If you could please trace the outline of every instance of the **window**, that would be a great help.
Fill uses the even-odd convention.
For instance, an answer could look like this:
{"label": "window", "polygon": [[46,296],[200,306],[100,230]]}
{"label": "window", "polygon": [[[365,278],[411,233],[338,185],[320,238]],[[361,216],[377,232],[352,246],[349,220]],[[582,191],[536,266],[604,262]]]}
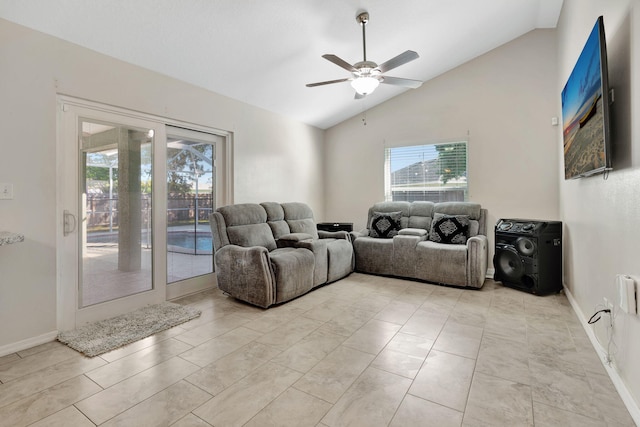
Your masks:
{"label": "window", "polygon": [[468,185],[467,166],[467,141],[445,143],[385,148],[385,201],[431,201],[435,202],[458,201],[466,201]]}

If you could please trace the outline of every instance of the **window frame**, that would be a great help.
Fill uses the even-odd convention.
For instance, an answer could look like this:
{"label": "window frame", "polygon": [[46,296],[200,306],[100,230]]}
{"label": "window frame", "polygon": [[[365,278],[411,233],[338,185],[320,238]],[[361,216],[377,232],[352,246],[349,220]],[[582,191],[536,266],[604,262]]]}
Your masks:
{"label": "window frame", "polygon": [[[385,201],[405,201],[424,200],[436,202],[452,201],[469,201],[469,142],[468,138],[459,138],[451,140],[434,142],[427,142],[401,143],[384,147],[384,191]],[[437,152],[436,146],[451,145],[456,144],[464,144],[465,149],[464,154],[465,159],[464,176],[459,175],[455,180],[456,185],[448,185],[442,182],[442,174],[439,174],[441,186],[433,186],[434,181],[424,181],[427,177],[423,174],[423,181],[410,183],[404,186],[405,189],[415,185],[416,187],[423,189],[413,192],[418,194],[421,192],[423,197],[416,197],[416,195],[410,195],[408,190],[405,190],[406,197],[398,198],[393,196],[401,190],[394,190],[394,188],[402,188],[400,185],[392,183],[392,177],[393,173],[412,167],[421,161],[426,162],[437,161],[439,157],[437,154],[434,158],[432,152]],[[394,159],[393,150],[403,150],[409,151],[409,155],[405,154],[405,161],[412,155],[416,156],[414,162],[409,163],[405,166],[394,171],[390,170]],[[450,191],[455,191],[459,193],[462,189],[462,200],[458,198],[444,197],[428,197],[436,192],[441,196]],[[423,156],[427,153],[431,153],[429,158],[425,160]],[[453,182],[454,179],[449,179],[448,182]],[[432,191],[425,191],[428,187]],[[411,153],[412,149],[416,152]]]}

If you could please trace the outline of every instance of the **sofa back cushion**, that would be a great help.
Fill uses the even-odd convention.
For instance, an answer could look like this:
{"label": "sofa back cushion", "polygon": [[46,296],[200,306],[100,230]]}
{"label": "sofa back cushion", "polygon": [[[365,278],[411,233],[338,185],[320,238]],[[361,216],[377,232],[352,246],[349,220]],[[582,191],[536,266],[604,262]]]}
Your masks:
{"label": "sofa back cushion", "polygon": [[376,215],[376,213],[386,213],[401,212],[400,227],[401,229],[409,227],[410,203],[408,202],[380,202],[375,204],[370,208],[369,207],[367,222],[367,228],[369,228],[373,219]]}
{"label": "sofa back cushion", "polygon": [[265,210],[267,214],[267,222],[272,231],[274,238],[277,239],[281,238],[283,236],[291,233],[291,231],[288,224],[285,220],[285,216],[283,207],[279,203],[275,202],[264,202],[260,204]]}
{"label": "sofa back cushion", "polygon": [[257,246],[261,246],[266,248],[270,251],[277,247],[271,228],[267,223],[267,213],[262,205],[246,203],[221,207],[216,210],[224,217],[228,239],[230,244],[246,247]]}
{"label": "sofa back cushion", "polygon": [[289,203],[281,203],[284,213],[284,218],[288,225],[291,233],[305,233],[310,235],[315,239],[319,238],[316,225],[313,214],[313,212],[309,206],[303,203],[297,202],[293,202]]}
{"label": "sofa back cushion", "polygon": [[408,227],[411,228],[422,229],[429,231],[431,226],[433,214],[433,210],[435,205],[433,202],[425,201],[413,201],[410,206],[410,215],[408,219]]}
{"label": "sofa back cushion", "polygon": [[438,213],[446,215],[465,215],[469,217],[469,232],[468,237],[472,237],[482,233],[481,232],[480,221],[484,219],[481,214],[482,212],[480,204],[468,202],[445,202],[435,204],[434,213]]}

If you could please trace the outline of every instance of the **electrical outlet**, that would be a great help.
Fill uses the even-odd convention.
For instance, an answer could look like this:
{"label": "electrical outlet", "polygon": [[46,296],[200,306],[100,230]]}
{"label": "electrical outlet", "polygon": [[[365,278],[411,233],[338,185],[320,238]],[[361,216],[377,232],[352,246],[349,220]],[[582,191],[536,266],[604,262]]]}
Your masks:
{"label": "electrical outlet", "polygon": [[3,199],[8,200],[13,199],[13,184],[7,183],[0,183],[0,199]]}

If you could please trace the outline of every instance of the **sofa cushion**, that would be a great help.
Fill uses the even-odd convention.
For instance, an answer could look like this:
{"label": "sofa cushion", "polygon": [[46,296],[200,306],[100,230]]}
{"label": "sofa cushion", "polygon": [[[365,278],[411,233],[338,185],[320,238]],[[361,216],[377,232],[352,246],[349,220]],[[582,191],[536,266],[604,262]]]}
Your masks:
{"label": "sofa cushion", "polygon": [[295,202],[290,202],[288,203],[282,203],[282,207],[284,212],[284,217],[289,226],[291,233],[306,233],[310,235],[315,239],[318,239],[317,229],[314,218],[313,212],[309,206],[303,203]]}
{"label": "sofa cushion", "polygon": [[469,215],[447,215],[440,213],[435,213],[430,233],[429,234],[429,240],[434,242],[452,244],[466,244],[469,234]]}
{"label": "sofa cushion", "polygon": [[236,226],[227,226],[227,235],[231,244],[244,247],[261,246],[266,248],[270,251],[276,248],[277,246],[270,227],[265,222],[260,224],[255,224]]}
{"label": "sofa cushion", "polygon": [[370,237],[379,238],[391,238],[397,235],[401,227],[402,212],[390,212],[386,213],[382,212],[374,212],[371,218],[371,221],[368,228]]}

